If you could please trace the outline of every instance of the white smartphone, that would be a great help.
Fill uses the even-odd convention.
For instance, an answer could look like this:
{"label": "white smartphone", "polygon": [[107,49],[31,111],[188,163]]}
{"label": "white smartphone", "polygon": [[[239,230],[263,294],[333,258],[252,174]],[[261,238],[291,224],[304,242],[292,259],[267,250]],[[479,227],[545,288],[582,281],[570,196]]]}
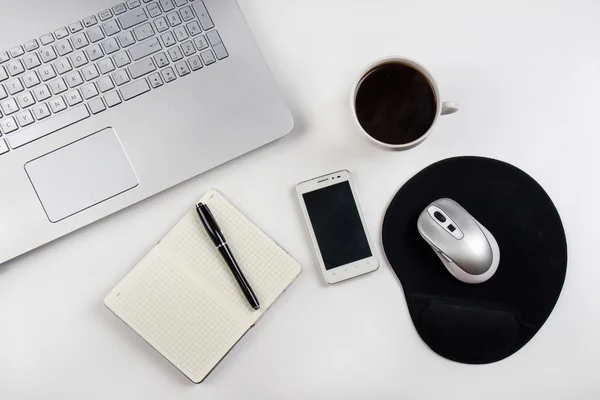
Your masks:
{"label": "white smartphone", "polygon": [[377,270],[379,266],[379,262],[375,255],[373,248],[351,179],[351,175],[348,171],[343,170],[300,183],[297,187],[297,191],[302,209],[324,279],[327,283],[332,284]]}

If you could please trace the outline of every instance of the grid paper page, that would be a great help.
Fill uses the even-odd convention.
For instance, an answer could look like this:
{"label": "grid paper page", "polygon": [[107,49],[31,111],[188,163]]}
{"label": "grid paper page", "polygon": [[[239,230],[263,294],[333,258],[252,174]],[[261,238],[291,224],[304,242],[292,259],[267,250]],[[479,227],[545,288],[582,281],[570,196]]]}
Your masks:
{"label": "grid paper page", "polygon": [[[258,298],[262,308],[266,308],[271,304],[264,304],[274,293],[274,291],[291,272],[299,266],[294,262],[290,262],[291,257],[285,252],[220,195],[215,192],[208,192],[214,194],[211,199],[205,201],[222,229],[230,247],[250,285]],[[212,242],[194,211],[188,223],[177,237],[173,239],[172,245],[175,251],[187,261],[201,274],[223,293],[242,310],[250,313],[254,311],[242,293],[233,275]]]}
{"label": "grid paper page", "polygon": [[[201,380],[233,345],[246,329],[240,332],[240,325],[230,314],[211,299],[182,272],[162,258],[157,258],[131,284],[128,288],[117,295],[115,312],[119,315],[123,314],[127,316],[126,321],[155,348],[192,380],[197,381]],[[202,373],[205,368],[209,370]]]}

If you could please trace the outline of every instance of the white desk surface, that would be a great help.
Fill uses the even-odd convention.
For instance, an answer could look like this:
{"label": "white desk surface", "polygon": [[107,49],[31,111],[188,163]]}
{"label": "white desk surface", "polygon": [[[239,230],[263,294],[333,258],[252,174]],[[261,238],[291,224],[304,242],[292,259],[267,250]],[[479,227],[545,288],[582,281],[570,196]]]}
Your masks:
{"label": "white desk surface", "polygon": [[[597,0],[527,1],[291,0],[243,0],[239,1],[296,118],[296,131],[283,139],[0,267],[0,399],[321,399],[344,398],[467,399],[530,399],[599,398],[600,324],[600,271],[597,254],[600,241],[600,219],[598,94],[600,90],[600,4]],[[481,155],[508,161],[529,173],[549,192],[562,216],[569,244],[568,273],[561,297],[546,324],[524,349],[499,363],[482,366],[462,365],[439,357],[420,340],[409,317],[401,285],[382,257],[380,226],[388,202],[405,181],[432,162],[457,155]],[[206,190],[217,187],[302,263],[305,272],[286,294],[201,385],[194,385],[104,307],[103,297],[168,230]],[[433,135],[417,148],[406,152],[385,152],[374,147],[354,131],[349,121],[349,89],[358,71],[373,59],[392,54],[408,56],[424,63],[438,79],[443,98],[460,102],[460,113],[443,118]],[[295,183],[345,167],[353,172],[370,231],[376,242],[382,266],[376,273],[329,288],[321,280],[294,193]]]}

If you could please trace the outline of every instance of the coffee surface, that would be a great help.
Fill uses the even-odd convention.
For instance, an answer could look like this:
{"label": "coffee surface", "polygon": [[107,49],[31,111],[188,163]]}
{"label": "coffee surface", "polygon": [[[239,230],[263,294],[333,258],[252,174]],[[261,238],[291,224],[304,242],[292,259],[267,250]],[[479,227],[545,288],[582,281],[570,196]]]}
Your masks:
{"label": "coffee surface", "polygon": [[376,67],[367,73],[359,83],[355,99],[355,107],[358,119],[364,130],[375,139],[381,142],[394,145],[405,144],[415,141],[427,132],[434,122],[437,109],[437,101],[434,90],[428,80],[422,73],[411,67],[400,63],[387,63]]}

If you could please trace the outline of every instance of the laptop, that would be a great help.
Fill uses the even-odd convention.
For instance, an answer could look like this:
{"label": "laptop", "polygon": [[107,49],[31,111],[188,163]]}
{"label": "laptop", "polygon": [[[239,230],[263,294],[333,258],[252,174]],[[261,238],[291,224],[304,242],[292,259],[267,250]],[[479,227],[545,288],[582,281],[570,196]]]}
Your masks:
{"label": "laptop", "polygon": [[28,0],[3,4],[0,36],[0,263],[4,262],[133,204],[289,133],[293,127],[293,119],[265,62],[235,0],[131,0],[119,3],[109,0]]}

